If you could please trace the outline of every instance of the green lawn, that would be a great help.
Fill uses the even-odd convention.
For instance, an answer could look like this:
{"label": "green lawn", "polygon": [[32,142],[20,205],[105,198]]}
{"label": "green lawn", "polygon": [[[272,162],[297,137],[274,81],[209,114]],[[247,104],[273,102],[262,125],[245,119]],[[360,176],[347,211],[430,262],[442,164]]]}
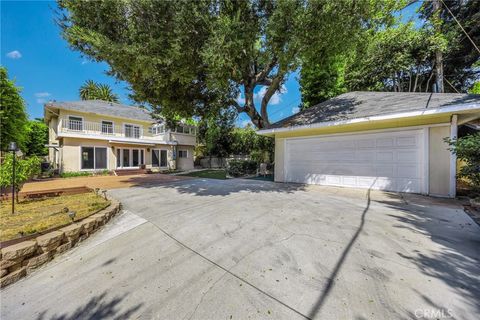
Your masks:
{"label": "green lawn", "polygon": [[183,174],[179,174],[179,176],[186,176],[203,178],[220,179],[225,180],[226,178],[226,171],[224,170],[217,170],[207,169],[205,170],[197,171]]}

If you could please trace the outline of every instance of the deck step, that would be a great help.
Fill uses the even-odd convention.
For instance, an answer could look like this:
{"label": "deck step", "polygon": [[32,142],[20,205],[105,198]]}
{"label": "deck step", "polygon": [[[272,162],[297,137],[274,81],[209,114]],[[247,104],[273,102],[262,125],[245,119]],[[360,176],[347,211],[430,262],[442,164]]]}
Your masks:
{"label": "deck step", "polygon": [[120,170],[115,170],[115,175],[120,176],[131,175],[135,175],[146,174],[148,170],[146,169],[122,169]]}

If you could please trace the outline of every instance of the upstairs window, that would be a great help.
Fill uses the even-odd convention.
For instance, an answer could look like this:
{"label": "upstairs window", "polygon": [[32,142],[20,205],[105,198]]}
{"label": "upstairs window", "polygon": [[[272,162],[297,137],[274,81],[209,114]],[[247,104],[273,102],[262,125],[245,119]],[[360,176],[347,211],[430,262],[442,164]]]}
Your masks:
{"label": "upstairs window", "polygon": [[125,137],[136,138],[140,138],[140,126],[133,125],[129,124],[125,124],[124,127],[124,131]]}
{"label": "upstairs window", "polygon": [[102,121],[101,126],[101,132],[104,134],[113,134],[113,122],[111,121]]}
{"label": "upstairs window", "polygon": [[68,128],[69,130],[78,131],[82,131],[83,129],[83,118],[80,117],[70,116],[68,118]]}

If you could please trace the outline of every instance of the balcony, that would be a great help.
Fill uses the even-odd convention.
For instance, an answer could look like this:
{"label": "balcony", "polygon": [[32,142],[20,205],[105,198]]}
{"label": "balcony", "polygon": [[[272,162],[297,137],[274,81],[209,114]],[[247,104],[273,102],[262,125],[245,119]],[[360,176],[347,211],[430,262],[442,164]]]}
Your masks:
{"label": "balcony", "polygon": [[86,121],[69,118],[62,118],[59,122],[59,133],[66,133],[78,135],[87,135],[104,136],[105,138],[112,137],[117,137],[135,139],[146,139],[150,140],[152,139],[164,141],[166,140],[165,133],[161,134],[154,134],[144,130],[143,126],[131,125],[133,124],[115,125],[111,121],[94,122]]}

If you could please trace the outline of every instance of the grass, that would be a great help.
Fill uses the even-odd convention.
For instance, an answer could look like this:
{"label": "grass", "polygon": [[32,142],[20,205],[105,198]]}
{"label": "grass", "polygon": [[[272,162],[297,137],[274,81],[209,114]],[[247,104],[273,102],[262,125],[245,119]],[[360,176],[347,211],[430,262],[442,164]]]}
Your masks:
{"label": "grass", "polygon": [[110,202],[93,193],[86,193],[46,198],[35,200],[25,200],[15,205],[15,214],[11,213],[11,201],[1,201],[0,212],[0,241],[4,241],[35,233],[43,231],[70,223],[71,221],[67,214],[62,211],[66,207],[71,211],[76,211],[76,220],[86,217],[108,206]]}
{"label": "grass", "polygon": [[181,174],[178,175],[181,176],[186,176],[204,178],[218,179],[225,180],[226,178],[226,171],[221,169],[219,170],[205,169],[207,170],[203,170],[197,171]]}

